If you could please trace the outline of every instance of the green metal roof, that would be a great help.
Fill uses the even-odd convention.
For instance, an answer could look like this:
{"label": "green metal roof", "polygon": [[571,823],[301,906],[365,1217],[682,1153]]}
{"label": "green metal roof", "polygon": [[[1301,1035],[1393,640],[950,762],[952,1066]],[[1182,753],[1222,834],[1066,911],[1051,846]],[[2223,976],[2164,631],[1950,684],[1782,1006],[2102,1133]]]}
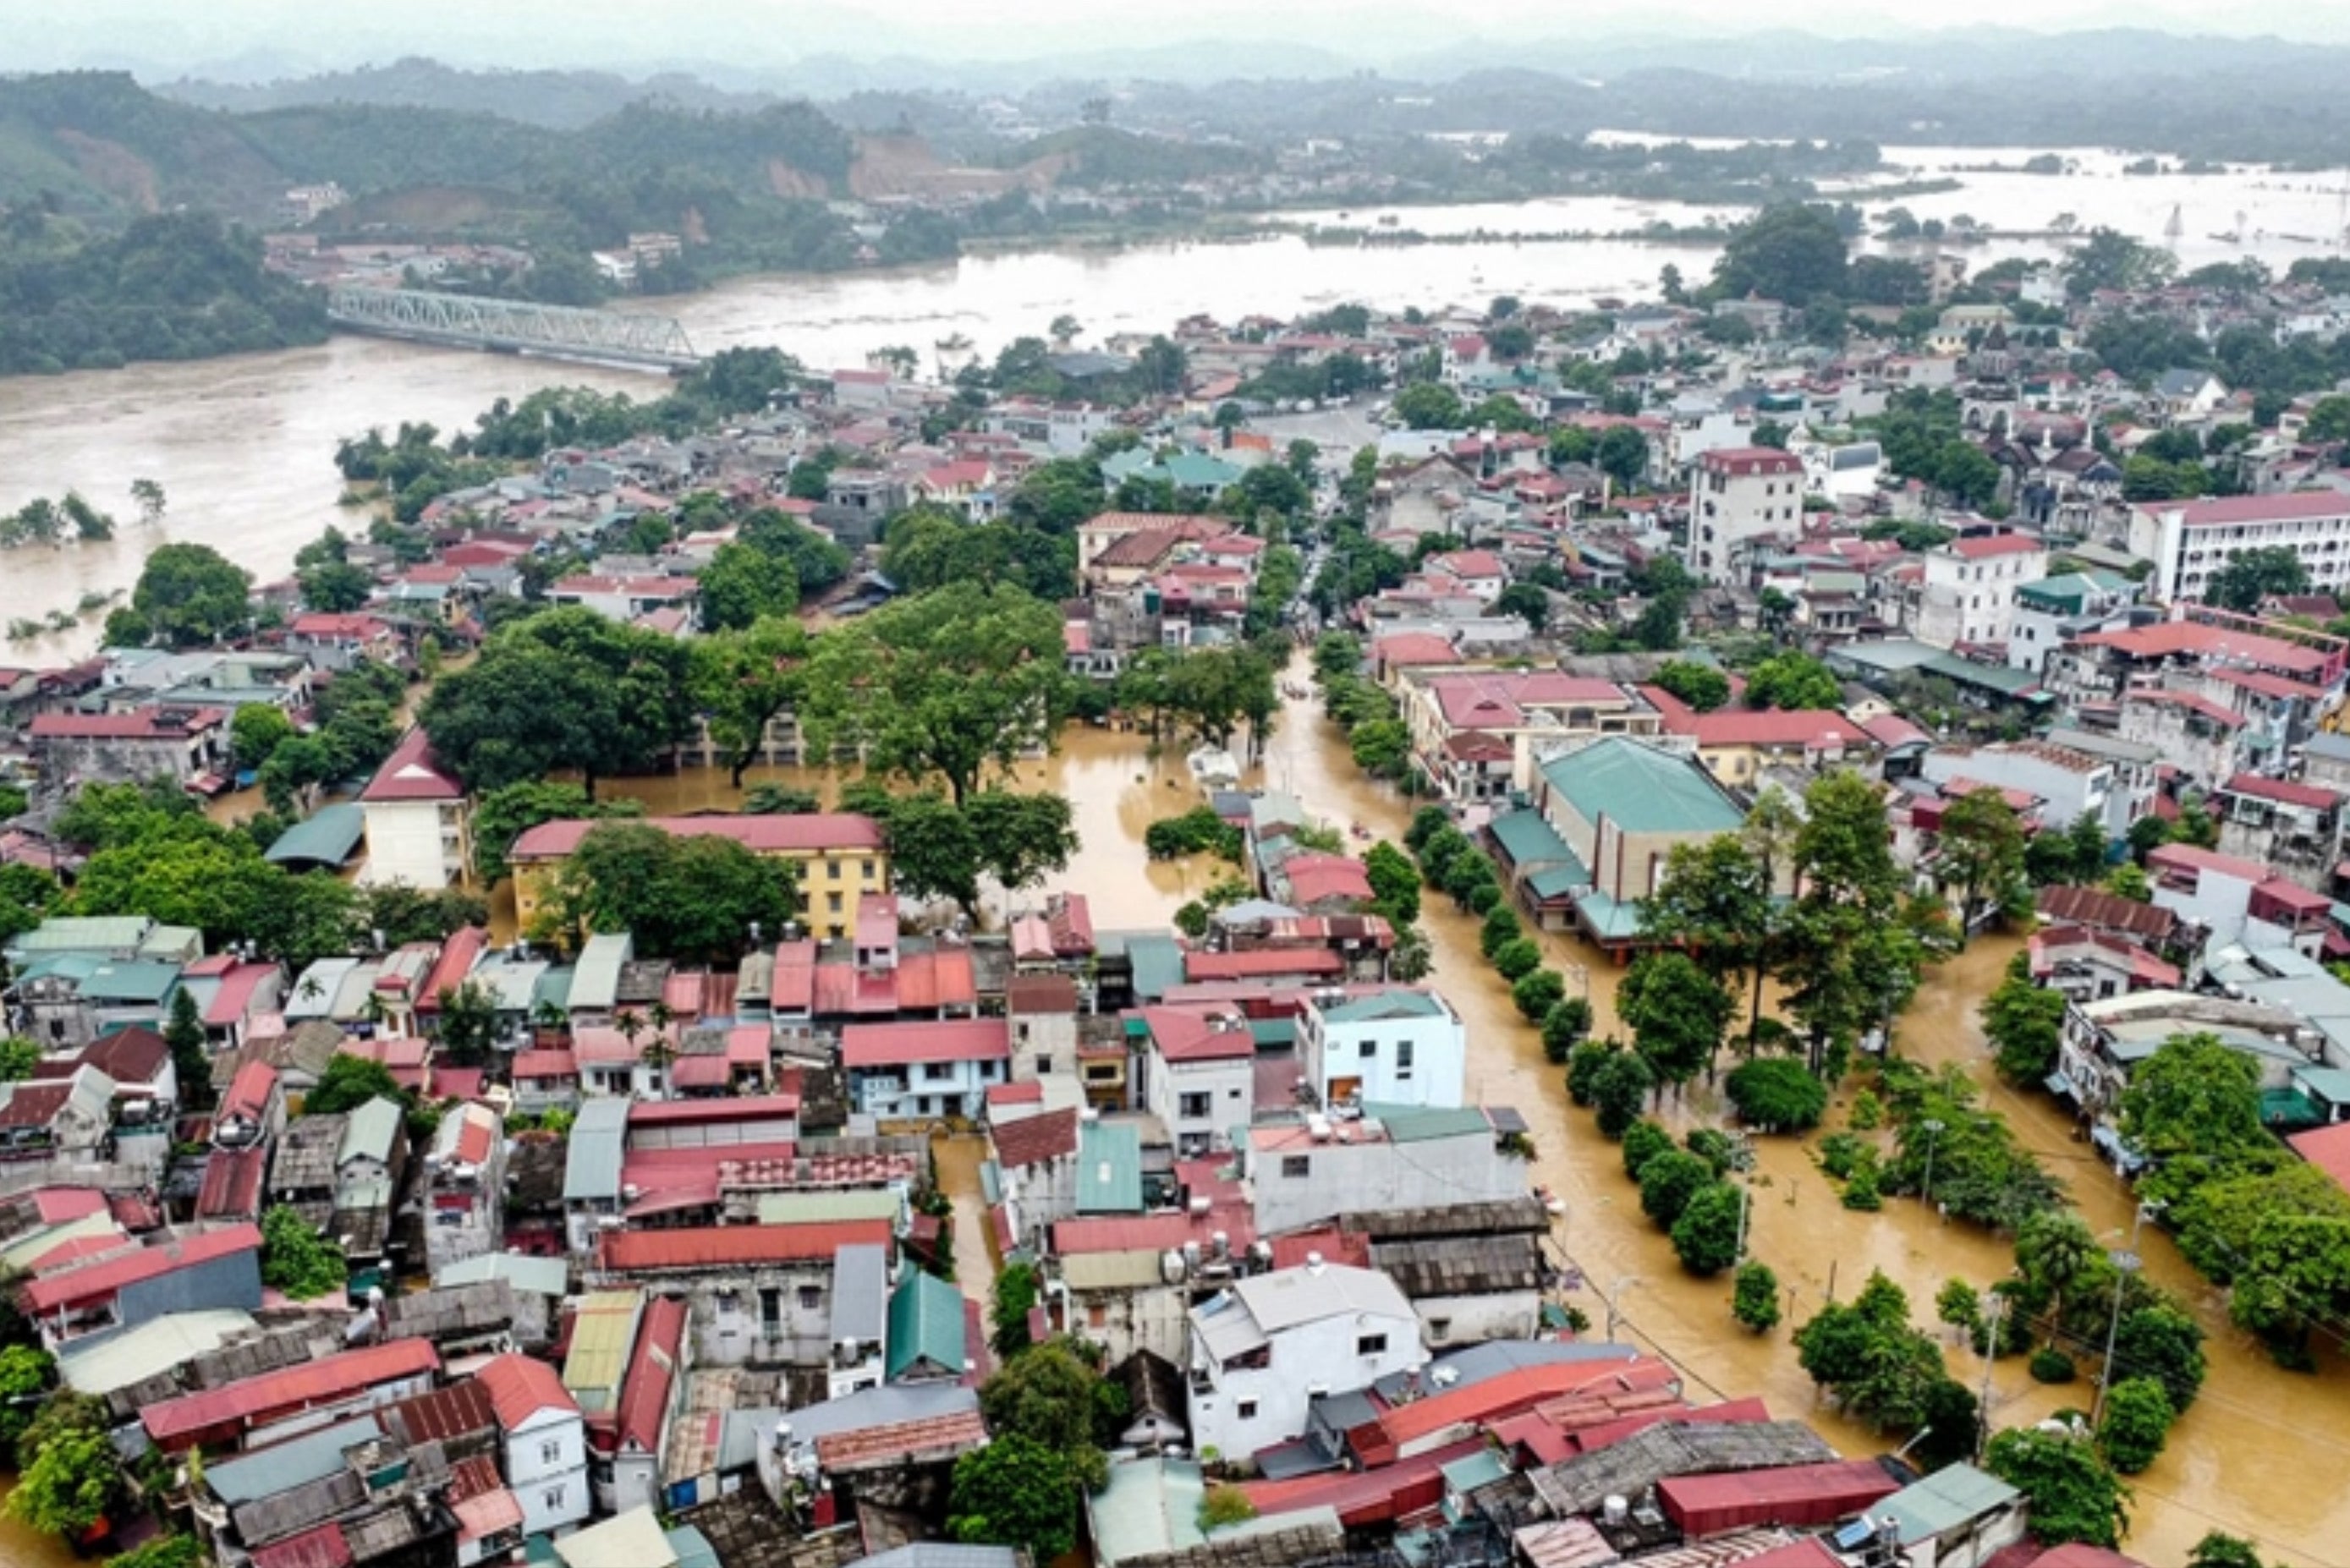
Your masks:
{"label": "green metal roof", "polygon": [[1092,1123],[1081,1127],[1077,1175],[1076,1211],[1080,1214],[1134,1214],[1141,1212],[1143,1202],[1140,1140],[1139,1128],[1128,1123]]}
{"label": "green metal roof", "polygon": [[1642,914],[1641,903],[1638,900],[1618,900],[1594,888],[1577,899],[1576,908],[1584,922],[1595,937],[1604,940],[1627,940],[1639,935]]}
{"label": "green metal roof", "polygon": [[1960,1527],[2000,1508],[2012,1504],[2021,1495],[2014,1487],[1967,1463],[1952,1464],[1897,1492],[1875,1505],[1875,1512],[1893,1518],[1900,1527],[1899,1542],[1906,1547]]}
{"label": "green metal roof", "polygon": [[894,1381],[924,1362],[950,1376],[961,1376],[967,1356],[964,1298],[955,1287],[919,1269],[910,1272],[889,1297],[886,1376]]}
{"label": "green metal roof", "polygon": [[2038,671],[1990,666],[1942,653],[1924,661],[1919,669],[1954,682],[1987,690],[2007,698],[2020,698],[2040,687],[2041,678]]}
{"label": "green metal roof", "polygon": [[1272,1047],[1275,1048],[1293,1047],[1297,1044],[1298,1035],[1296,1020],[1293,1018],[1250,1020],[1249,1030],[1256,1044],[1261,1048]]}
{"label": "green metal roof", "polygon": [[667,1531],[666,1539],[679,1568],[720,1568],[720,1559],[712,1544],[698,1528],[689,1524]]}
{"label": "green metal roof", "polygon": [[1200,1465],[1191,1460],[1146,1458],[1111,1465],[1106,1488],[1087,1499],[1097,1562],[1109,1568],[1128,1560],[1187,1550],[1202,1544],[1206,1538],[1198,1526],[1198,1514],[1206,1489]]}
{"label": "green metal roof", "polygon": [[1405,987],[1394,987],[1347,1000],[1322,1012],[1326,1022],[1368,1022],[1408,1017],[1434,1017],[1446,1015],[1445,1006],[1428,992]]}
{"label": "green metal roof", "polygon": [[355,802],[330,804],[280,835],[265,853],[265,859],[276,864],[298,864],[328,867],[338,867],[348,860],[365,836],[364,809]]}
{"label": "green metal roof", "polygon": [[98,1003],[145,1003],[160,1007],[180,982],[180,964],[145,960],[114,961],[89,950],[52,952],[22,967],[16,977],[19,982],[38,978],[61,978],[72,982],[83,1001]]}
{"label": "green metal roof", "polygon": [[2331,1066],[2311,1065],[2294,1068],[2293,1075],[2311,1096],[2333,1105],[2350,1104],[2350,1070]]}
{"label": "green metal roof", "polygon": [[338,1163],[360,1156],[375,1158],[388,1161],[405,1115],[400,1103],[378,1095],[348,1112],[338,1156]]}
{"label": "green metal roof", "polygon": [[104,951],[136,950],[153,923],[145,916],[109,916],[105,917],[54,917],[16,938],[10,947],[21,952]]}
{"label": "green metal roof", "polygon": [[758,1224],[780,1224],[883,1220],[894,1222],[899,1218],[899,1198],[888,1188],[859,1189],[767,1192],[760,1194],[755,1206]]}
{"label": "green metal roof", "polygon": [[1719,833],[1737,830],[1743,816],[1729,797],[1693,758],[1664,752],[1625,737],[1607,737],[1543,765],[1544,779],[1589,823],[1604,816],[1627,833]]}
{"label": "green metal roof", "polygon": [[1513,868],[1531,880],[1535,877],[1567,878],[1565,887],[1587,886],[1590,880],[1588,870],[1546,817],[1534,810],[1522,810],[1495,816],[1489,825],[1489,830]]}
{"label": "green metal roof", "polygon": [[1365,1118],[1380,1122],[1391,1142],[1400,1144],[1492,1132],[1492,1124],[1482,1107],[1426,1107],[1401,1104],[1366,1101],[1362,1107]]}
{"label": "green metal roof", "polygon": [[1182,981],[1183,968],[1182,950],[1173,938],[1162,935],[1137,936],[1127,943],[1134,992],[1139,1000],[1155,1002],[1162,999],[1170,990]]}

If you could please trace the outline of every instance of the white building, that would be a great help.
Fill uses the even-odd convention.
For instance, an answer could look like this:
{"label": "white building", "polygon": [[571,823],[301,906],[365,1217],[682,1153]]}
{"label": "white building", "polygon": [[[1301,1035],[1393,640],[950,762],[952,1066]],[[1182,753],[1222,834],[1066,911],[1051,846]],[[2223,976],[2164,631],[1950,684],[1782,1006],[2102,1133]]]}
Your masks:
{"label": "white building", "polygon": [[488,1106],[469,1102],[452,1107],[442,1119],[426,1156],[426,1247],[429,1268],[437,1272],[442,1266],[496,1251],[502,1238],[502,1201],[504,1189],[504,1144],[502,1118]]}
{"label": "white building", "polygon": [[1357,1391],[1388,1376],[1419,1368],[1429,1360],[1417,1315],[1394,1282],[1376,1271],[1310,1261],[1304,1265],[1246,1278],[1190,1313],[1189,1423],[1195,1449],[1237,1459],[1304,1434],[1310,1403],[1317,1397]]}
{"label": "white building", "polygon": [[1523,1198],[1531,1188],[1525,1158],[1503,1150],[1503,1137],[1488,1113],[1481,1108],[1426,1109],[1370,1102],[1360,1119],[1310,1117],[1306,1121],[1253,1127],[1248,1133],[1244,1163],[1255,1200],[1256,1231],[1262,1235],[1275,1235],[1330,1221],[1344,1212],[1435,1208]]}
{"label": "white building", "polygon": [[2079,638],[2124,628],[2137,594],[2137,585],[2116,574],[2098,571],[2069,573],[2022,583],[2014,587],[2006,644],[2008,667],[2039,672],[2045,670],[2049,654]]}
{"label": "white building", "polygon": [[2043,802],[2040,814],[2046,829],[2062,832],[2085,814],[2101,821],[2110,837],[2123,836],[2134,816],[2135,801],[2117,783],[2118,769],[2113,761],[2060,745],[2036,741],[1937,748],[1924,757],[1920,773],[1927,781],[1941,787],[1963,780],[2030,794]]}
{"label": "white building", "polygon": [[398,883],[423,889],[442,889],[464,880],[472,865],[471,807],[463,785],[436,763],[423,730],[412,730],[387,759],[359,798],[364,815],[367,858],[359,880],[370,886]]}
{"label": "white building", "polygon": [[505,1449],[504,1470],[509,1488],[523,1508],[523,1533],[535,1536],[566,1529],[586,1520],[592,1507],[584,1417],[553,1368],[543,1361],[512,1353],[486,1362],[475,1375],[489,1392],[503,1432]]}
{"label": "white building", "polygon": [[2335,594],[2350,588],[2350,493],[2325,491],[2140,504],[2131,508],[2127,547],[2134,556],[2155,562],[2148,596],[2158,600],[2202,599],[2213,575],[2241,551],[2269,546],[2293,549],[2307,567],[2314,591]]}
{"label": "white building", "polygon": [[987,1086],[1010,1081],[1010,1034],[1005,1020],[995,1018],[847,1025],[842,1030],[840,1060],[848,1080],[852,1110],[880,1121],[930,1121],[955,1116],[975,1120],[982,1115]]}
{"label": "white building", "polygon": [[1139,1059],[1141,1105],[1159,1119],[1174,1143],[1178,1158],[1190,1158],[1229,1146],[1234,1133],[1250,1126],[1254,1109],[1255,1041],[1244,1015],[1225,1007],[1188,1008],[1161,1006],[1140,1010],[1149,1041]]}
{"label": "white building", "polygon": [[1749,547],[1758,539],[1794,536],[1800,532],[1805,477],[1803,461],[1788,452],[1766,447],[1735,447],[1703,452],[1693,466],[1687,563],[1694,574],[1710,584],[1731,584],[1742,580]]}
{"label": "white building", "polygon": [[2004,644],[2009,640],[2016,589],[2044,576],[2048,556],[2043,543],[2034,535],[2011,531],[1968,533],[1922,555],[1923,576],[1914,631],[1918,640],[1943,649],[1960,644]]}
{"label": "white building", "polygon": [[1325,1106],[1373,1102],[1419,1106],[1457,1107],[1463,1102],[1467,1036],[1461,1021],[1441,996],[1430,990],[1396,986],[1358,997],[1333,996],[1310,1002],[1299,1023],[1299,1048],[1302,1071]]}

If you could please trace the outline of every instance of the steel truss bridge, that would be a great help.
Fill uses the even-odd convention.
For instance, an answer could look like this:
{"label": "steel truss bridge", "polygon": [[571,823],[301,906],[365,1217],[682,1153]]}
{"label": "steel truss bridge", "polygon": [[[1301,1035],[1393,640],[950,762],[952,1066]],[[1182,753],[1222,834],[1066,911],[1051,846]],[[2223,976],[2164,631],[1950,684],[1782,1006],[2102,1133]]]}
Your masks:
{"label": "steel truss bridge", "polygon": [[420,291],[338,286],[328,289],[328,312],[331,324],[348,330],[449,347],[674,369],[689,368],[701,362],[678,322],[670,317]]}

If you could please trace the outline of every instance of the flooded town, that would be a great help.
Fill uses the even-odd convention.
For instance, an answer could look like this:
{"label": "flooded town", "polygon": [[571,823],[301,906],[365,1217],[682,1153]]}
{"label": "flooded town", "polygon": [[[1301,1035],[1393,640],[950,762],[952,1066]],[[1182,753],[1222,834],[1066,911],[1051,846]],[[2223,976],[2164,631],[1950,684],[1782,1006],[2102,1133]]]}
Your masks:
{"label": "flooded town", "polygon": [[[2350,173],[2330,165],[2337,47],[2317,40],[2042,35],[2077,91],[2043,114],[1949,36],[1649,47],[1518,31],[1512,71],[1384,47],[1370,6],[1347,47],[1297,68],[972,57],[808,54],[659,73],[378,57],[372,21],[299,70],[218,58],[161,19],[130,67],[60,17],[0,96],[0,1563],[144,1568],[2338,1568],[2349,1531],[2350,832]],[[699,13],[675,17],[671,59],[710,47]],[[568,49],[617,47],[584,12]]]}

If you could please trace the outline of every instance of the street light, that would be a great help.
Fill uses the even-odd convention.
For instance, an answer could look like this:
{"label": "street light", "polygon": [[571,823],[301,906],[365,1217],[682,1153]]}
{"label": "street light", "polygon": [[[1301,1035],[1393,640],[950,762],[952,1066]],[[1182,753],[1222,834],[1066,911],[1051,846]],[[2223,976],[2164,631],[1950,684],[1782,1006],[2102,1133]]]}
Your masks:
{"label": "street light", "polygon": [[[2090,1419],[2093,1430],[2099,1425],[2104,1404],[2111,1384],[2119,1316],[2127,1277],[2142,1267],[2142,1259],[2134,1250],[2118,1250],[2110,1254],[2116,1276],[2103,1366]],[[2138,1223],[2142,1225],[2146,1211],[2142,1207],[2138,1212]]]}
{"label": "street light", "polygon": [[1622,1293],[1627,1287],[1639,1282],[1638,1276],[1622,1276],[1614,1281],[1607,1294],[1603,1298],[1606,1308],[1606,1335],[1608,1343],[1614,1344],[1616,1335],[1616,1330],[1621,1317],[1618,1305]]}
{"label": "street light", "polygon": [[1937,1143],[1939,1133],[1945,1129],[1945,1124],[1939,1119],[1929,1118],[1919,1124],[1927,1136],[1927,1147],[1920,1199],[1931,1207],[1931,1179]]}

